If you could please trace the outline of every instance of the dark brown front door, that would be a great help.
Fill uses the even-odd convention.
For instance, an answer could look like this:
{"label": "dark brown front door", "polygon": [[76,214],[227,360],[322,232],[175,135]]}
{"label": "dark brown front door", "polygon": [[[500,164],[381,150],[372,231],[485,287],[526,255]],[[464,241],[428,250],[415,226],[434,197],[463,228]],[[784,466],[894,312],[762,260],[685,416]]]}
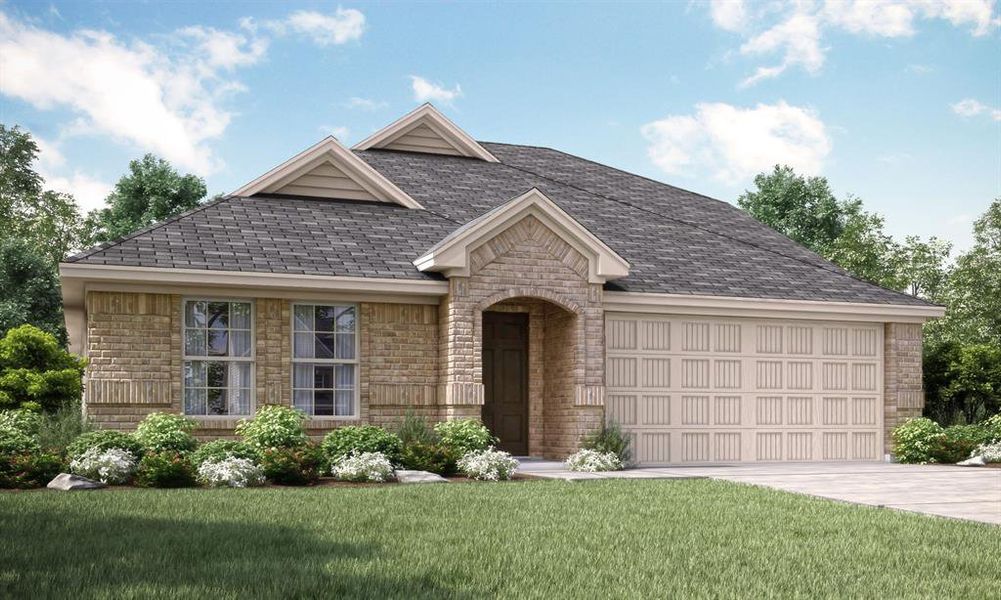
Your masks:
{"label": "dark brown front door", "polygon": [[483,312],[483,323],[482,365],[485,399],[482,411],[483,422],[499,440],[498,448],[516,455],[528,455],[528,315],[519,313]]}

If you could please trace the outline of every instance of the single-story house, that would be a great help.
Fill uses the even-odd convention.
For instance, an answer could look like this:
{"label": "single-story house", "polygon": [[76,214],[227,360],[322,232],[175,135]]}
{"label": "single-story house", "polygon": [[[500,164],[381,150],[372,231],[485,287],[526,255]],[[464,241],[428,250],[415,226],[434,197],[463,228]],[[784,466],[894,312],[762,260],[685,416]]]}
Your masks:
{"label": "single-story house", "polygon": [[305,411],[311,436],[348,423],[393,424],[409,412],[430,420],[479,417],[515,455],[563,458],[605,420],[615,420],[633,439],[635,459],[644,464],[886,459],[891,427],[922,411],[921,323],[942,314],[941,307],[862,281],[728,204],[548,148],[476,141],[430,105],[423,105],[349,149],[330,136],[231,193],[177,217],[68,258],[59,266],[72,350],[87,357],[85,412],[101,426],[129,430],[151,411],[180,412],[197,420],[201,437],[232,436],[236,422],[266,404],[287,404]]}

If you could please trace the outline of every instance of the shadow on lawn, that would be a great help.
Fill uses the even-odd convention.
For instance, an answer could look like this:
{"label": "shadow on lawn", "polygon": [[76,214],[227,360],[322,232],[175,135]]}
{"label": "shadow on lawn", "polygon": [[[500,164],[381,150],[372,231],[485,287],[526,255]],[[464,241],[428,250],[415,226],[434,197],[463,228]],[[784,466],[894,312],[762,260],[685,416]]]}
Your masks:
{"label": "shadow on lawn", "polygon": [[465,598],[428,578],[412,577],[391,568],[388,561],[369,569],[366,563],[379,560],[379,549],[373,545],[344,543],[319,537],[314,530],[267,523],[226,522],[127,516],[111,518],[35,506],[30,514],[13,515],[0,509],[0,596],[5,597],[269,597],[325,597],[344,596],[366,598]]}

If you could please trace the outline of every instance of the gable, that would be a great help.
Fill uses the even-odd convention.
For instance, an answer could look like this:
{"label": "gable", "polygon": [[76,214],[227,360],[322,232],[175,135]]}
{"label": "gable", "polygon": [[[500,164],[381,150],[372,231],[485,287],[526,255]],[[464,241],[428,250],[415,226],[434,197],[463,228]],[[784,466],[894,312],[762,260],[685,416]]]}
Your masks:
{"label": "gable", "polygon": [[382,149],[431,154],[436,154],[474,158],[490,162],[499,162],[492,154],[430,104],[425,104],[418,108],[354,146],[354,150]]}
{"label": "gable", "polygon": [[258,194],[281,194],[325,199],[354,200],[395,203],[410,208],[422,208],[420,204],[332,137],[328,137],[235,191],[228,196],[252,196]]}

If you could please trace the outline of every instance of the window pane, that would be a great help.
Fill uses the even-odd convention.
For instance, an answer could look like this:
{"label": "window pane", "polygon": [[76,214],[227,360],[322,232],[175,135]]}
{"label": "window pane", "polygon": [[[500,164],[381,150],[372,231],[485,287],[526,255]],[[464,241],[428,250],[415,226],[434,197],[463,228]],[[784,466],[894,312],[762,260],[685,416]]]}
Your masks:
{"label": "window pane", "polygon": [[296,333],[294,336],[294,356],[297,358],[314,358],[314,343],[313,334],[309,333]]}
{"label": "window pane", "polygon": [[314,414],[318,416],[334,416],[334,410],[333,391],[316,391],[314,394]]}
{"label": "window pane", "polygon": [[313,331],[313,307],[309,305],[296,305],[294,309],[294,327],[295,331]]}
{"label": "window pane", "polygon": [[202,363],[206,365],[207,373],[207,381],[206,386],[211,387],[222,388],[227,386],[227,363],[215,361]]}
{"label": "window pane", "polygon": [[332,389],[334,386],[333,375],[334,367],[330,366],[314,365],[314,383],[313,387],[319,389]]}
{"label": "window pane", "polygon": [[187,301],[185,304],[185,325],[189,327],[205,327],[206,319],[206,303],[198,301]]}
{"label": "window pane", "polygon": [[342,391],[340,390],[335,392],[336,394],[336,399],[335,414],[338,416],[353,416],[353,409],[354,391]]}
{"label": "window pane", "polygon": [[334,358],[334,334],[317,334],[314,336],[315,342],[314,346],[315,354],[315,358],[326,359],[330,359]]}
{"label": "window pane", "polygon": [[225,329],[229,327],[229,302],[207,302],[207,320],[208,318],[207,327],[214,329]]}
{"label": "window pane", "polygon": [[227,394],[225,389],[207,389],[207,414],[212,415],[223,415],[227,414]]}
{"label": "window pane", "polygon": [[251,363],[235,362],[229,365],[229,388],[240,388],[249,389],[251,386]]}
{"label": "window pane", "polygon": [[336,330],[339,332],[344,332],[355,333],[355,307],[338,307],[338,312],[336,320]]}
{"label": "window pane", "polygon": [[185,331],[185,354],[191,356],[204,356],[206,353],[206,334],[205,330],[197,329],[189,329]]}
{"label": "window pane", "polygon": [[231,400],[229,408],[229,414],[245,415],[250,413],[250,391],[246,389],[229,390]]}
{"label": "window pane", "polygon": [[320,332],[332,332],[334,329],[335,311],[335,307],[329,306],[315,306],[315,331]]}
{"label": "window pane", "polygon": [[230,356],[243,357],[251,356],[251,331],[232,331],[230,334]]}
{"label": "window pane", "polygon": [[186,361],[184,364],[184,385],[186,388],[205,387],[207,374],[206,371],[206,363],[198,361]]}
{"label": "window pane", "polygon": [[301,389],[307,389],[312,387],[313,379],[313,369],[312,365],[306,364],[294,364],[294,388]]}
{"label": "window pane", "polygon": [[336,388],[341,389],[354,389],[354,375],[355,365],[338,365],[336,368]]}
{"label": "window pane", "polygon": [[336,358],[343,359],[355,359],[355,334],[350,334],[338,333],[336,336]]}
{"label": "window pane", "polygon": [[251,330],[251,303],[239,302],[230,303],[229,323],[230,328]]}
{"label": "window pane", "polygon": [[185,389],[184,402],[184,413],[188,415],[202,415],[206,414],[206,393],[204,389]]}
{"label": "window pane", "polygon": [[228,332],[224,330],[220,331],[210,330],[207,333],[208,349],[208,356],[228,356]]}
{"label": "window pane", "polygon": [[312,404],[313,392],[308,390],[298,390],[294,392],[294,407],[308,414],[312,414]]}

